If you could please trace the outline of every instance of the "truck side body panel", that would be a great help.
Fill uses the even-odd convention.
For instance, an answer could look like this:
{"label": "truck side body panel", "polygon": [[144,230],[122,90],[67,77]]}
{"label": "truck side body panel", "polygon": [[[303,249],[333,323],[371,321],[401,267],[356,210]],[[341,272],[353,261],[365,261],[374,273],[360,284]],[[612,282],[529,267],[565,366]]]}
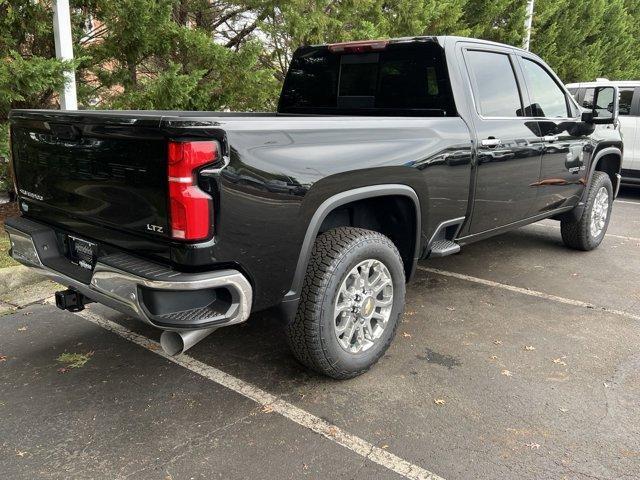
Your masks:
{"label": "truck side body panel", "polygon": [[[33,112],[12,114],[14,133],[21,140],[14,143],[18,187],[34,195],[20,194],[20,204],[24,215],[92,240],[122,248],[133,254],[171,263],[178,270],[201,271],[233,265],[246,274],[254,286],[254,307],[263,308],[279,303],[290,288],[303,239],[312,216],[323,200],[346,190],[382,184],[404,184],[416,191],[421,203],[422,243],[418,249],[421,254],[434,228],[442,221],[466,215],[471,173],[471,135],[461,118],[257,116],[246,117],[184,112],[147,112],[155,126],[142,131],[149,138],[135,137],[137,130],[129,128],[127,135],[141,142],[141,146],[123,152],[122,147],[135,140],[116,141],[130,114],[125,113],[114,119],[114,113],[66,114],[52,119]],[[165,235],[146,229],[146,223],[166,225],[166,215],[161,219],[152,212],[166,212],[164,147],[168,139],[219,138],[226,167],[201,171],[202,182],[211,182],[216,193],[215,237],[209,241],[192,244],[169,240]],[[135,187],[141,169],[125,171],[116,186],[112,177],[94,175],[118,162],[145,166],[149,178],[148,191],[136,196]],[[65,198],[66,202],[51,206],[52,192],[39,189],[38,180],[52,177],[60,178],[55,194]],[[76,139],[58,139],[46,126],[56,122],[78,128]],[[46,161],[34,164],[37,152],[49,152]],[[143,216],[141,206],[153,203],[147,199],[153,199],[156,207]],[[93,127],[100,122],[117,124],[113,129]],[[83,211],[79,206],[95,201]]]}

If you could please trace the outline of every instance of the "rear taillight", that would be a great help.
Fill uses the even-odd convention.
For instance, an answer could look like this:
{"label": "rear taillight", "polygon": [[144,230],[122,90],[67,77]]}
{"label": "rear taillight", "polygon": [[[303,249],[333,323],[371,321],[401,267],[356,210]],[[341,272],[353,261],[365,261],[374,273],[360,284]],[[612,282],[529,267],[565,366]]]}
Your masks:
{"label": "rear taillight", "polygon": [[212,218],[212,198],[197,187],[197,169],[207,164],[215,162],[218,157],[218,144],[214,141],[190,141],[188,142],[169,142],[168,155],[168,169],[170,216],[171,236],[176,239],[191,240],[201,240],[209,237]]}

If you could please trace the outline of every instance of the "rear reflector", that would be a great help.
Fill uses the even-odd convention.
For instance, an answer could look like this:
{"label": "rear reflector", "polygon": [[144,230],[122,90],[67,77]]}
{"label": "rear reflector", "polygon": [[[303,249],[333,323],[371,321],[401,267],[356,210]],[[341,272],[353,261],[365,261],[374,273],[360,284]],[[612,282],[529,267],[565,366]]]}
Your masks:
{"label": "rear reflector", "polygon": [[216,141],[191,141],[189,142],[169,142],[168,155],[168,173],[171,233],[173,238],[187,240],[201,240],[206,238],[210,235],[212,198],[197,187],[197,176],[195,170],[207,164],[215,162],[218,157],[218,147]]}
{"label": "rear reflector", "polygon": [[331,44],[328,47],[329,51],[333,53],[362,53],[372,51],[384,50],[388,44],[388,40],[375,40],[371,41],[363,41],[347,42]]}

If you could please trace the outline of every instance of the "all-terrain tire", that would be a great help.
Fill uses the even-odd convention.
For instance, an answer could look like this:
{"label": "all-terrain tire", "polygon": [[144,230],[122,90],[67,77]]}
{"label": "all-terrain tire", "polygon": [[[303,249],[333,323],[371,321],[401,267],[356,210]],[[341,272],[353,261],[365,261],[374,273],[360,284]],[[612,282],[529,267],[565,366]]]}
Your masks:
{"label": "all-terrain tire", "polygon": [[[585,207],[580,218],[576,221],[561,221],[561,233],[564,244],[569,248],[586,251],[592,250],[598,247],[602,241],[606,233],[608,227],[613,201],[613,189],[611,181],[608,175],[604,172],[596,171],[593,175],[590,187],[588,193]],[[608,200],[603,228],[596,235],[592,230],[591,226],[593,218],[596,213],[598,195],[603,189],[606,190]]]}
{"label": "all-terrain tire", "polygon": [[[307,269],[297,313],[295,317],[286,327],[287,340],[294,355],[302,364],[315,371],[336,379],[352,378],[365,372],[380,359],[388,348],[395,335],[404,308],[405,286],[405,274],[401,256],[392,241],[380,233],[359,228],[341,227],[324,232],[316,239]],[[380,337],[367,350],[356,353],[349,352],[340,345],[335,329],[336,319],[334,310],[341,286],[351,271],[361,263],[371,259],[381,262],[390,274],[393,291],[390,315]]]}

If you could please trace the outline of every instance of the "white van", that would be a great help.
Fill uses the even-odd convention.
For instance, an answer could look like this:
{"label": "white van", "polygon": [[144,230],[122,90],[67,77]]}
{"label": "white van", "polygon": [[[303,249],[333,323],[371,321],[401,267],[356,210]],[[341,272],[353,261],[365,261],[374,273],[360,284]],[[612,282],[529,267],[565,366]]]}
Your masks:
{"label": "white van", "polygon": [[599,78],[594,82],[573,83],[566,85],[567,88],[581,106],[590,109],[595,86],[614,85],[618,86],[620,94],[619,107],[619,119],[624,142],[624,153],[621,173],[625,184],[640,184],[640,81],[611,81]]}

